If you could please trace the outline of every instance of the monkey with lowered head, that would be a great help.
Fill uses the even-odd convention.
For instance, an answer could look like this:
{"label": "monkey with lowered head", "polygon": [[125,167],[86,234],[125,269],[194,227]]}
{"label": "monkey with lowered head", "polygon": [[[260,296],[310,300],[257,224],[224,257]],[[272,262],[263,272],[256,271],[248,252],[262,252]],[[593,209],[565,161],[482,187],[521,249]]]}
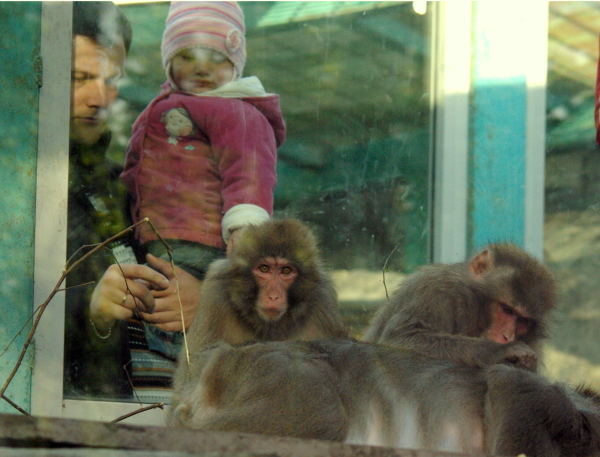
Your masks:
{"label": "monkey with lowered head", "polygon": [[539,347],[547,332],[547,315],[556,305],[556,285],[551,273],[542,263],[512,243],[488,244],[482,251],[468,260],[460,263],[426,265],[407,277],[375,317],[364,335],[364,341],[409,348],[440,358],[477,367],[482,367],[498,363],[507,363],[531,370],[536,370]]}
{"label": "monkey with lowered head", "polygon": [[[337,295],[332,281],[324,269],[315,237],[306,225],[295,219],[281,220],[271,220],[258,225],[249,225],[242,230],[229,257],[215,261],[210,266],[203,284],[198,309],[187,335],[190,358],[189,366],[185,350],[180,352],[173,382],[176,394],[182,383],[193,382],[200,368],[196,357],[204,346],[221,341],[234,344],[255,340],[273,341],[294,340],[308,340],[332,337],[345,337],[347,333],[337,305]],[[176,404],[180,399],[175,395],[172,401]]]}

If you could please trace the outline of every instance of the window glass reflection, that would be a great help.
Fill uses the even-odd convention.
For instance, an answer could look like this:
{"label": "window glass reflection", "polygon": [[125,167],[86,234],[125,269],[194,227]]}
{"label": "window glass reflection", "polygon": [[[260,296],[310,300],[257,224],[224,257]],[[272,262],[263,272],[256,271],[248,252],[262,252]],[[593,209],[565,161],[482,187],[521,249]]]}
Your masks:
{"label": "window glass reflection", "polygon": [[[280,95],[282,112],[287,126],[286,142],[278,150],[277,176],[274,206],[274,217],[296,217],[310,223],[320,239],[324,258],[336,282],[345,319],[355,335],[359,336],[377,306],[386,297],[382,271],[386,266],[385,284],[391,291],[404,274],[429,261],[430,229],[431,119],[429,94],[430,14],[420,15],[414,12],[411,2],[241,2],[246,21],[247,57],[244,76],[257,76],[267,91]],[[160,45],[169,3],[146,3],[120,6],[133,27],[133,42],[125,64],[125,75],[119,83],[120,95],[112,107],[108,125],[113,135],[106,155],[114,164],[122,165],[133,122],[155,96],[166,78],[161,63]],[[128,330],[122,325],[112,329],[118,338],[94,341],[97,359],[86,361],[86,367],[106,375],[106,388],[94,390],[71,389],[74,376],[67,365],[64,393],[71,397],[132,399],[128,380],[119,374],[117,383],[109,381],[128,363],[125,351],[138,340],[126,337]],[[108,255],[101,262],[102,268],[85,270],[98,280],[110,259]],[[109,233],[114,233],[115,227],[101,221]],[[137,372],[129,366],[129,375],[135,377]],[[98,239],[106,239],[107,233],[98,233]],[[86,287],[81,293],[91,294],[91,287]],[[107,362],[112,353],[120,356]]]}
{"label": "window glass reflection", "polygon": [[598,326],[600,322],[600,305],[597,298],[597,284],[600,279],[599,206],[600,152],[595,142],[594,113],[594,92],[598,62],[598,44],[600,12],[597,2],[549,2],[547,117],[547,139],[545,237],[544,241],[545,259],[556,275],[561,289],[561,299],[554,331],[545,353],[545,365],[551,376],[574,383],[584,382],[596,389],[600,388],[600,359]]}

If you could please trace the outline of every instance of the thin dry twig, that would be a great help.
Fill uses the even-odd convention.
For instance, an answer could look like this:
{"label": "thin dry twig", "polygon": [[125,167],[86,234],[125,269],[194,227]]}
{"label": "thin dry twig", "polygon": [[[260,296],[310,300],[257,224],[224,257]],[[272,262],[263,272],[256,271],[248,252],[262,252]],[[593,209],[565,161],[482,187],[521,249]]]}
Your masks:
{"label": "thin dry twig", "polygon": [[143,408],[143,405],[141,400],[138,395],[128,371],[127,370],[127,366],[133,362],[130,360],[122,367],[127,377],[129,383],[133,390],[133,392],[141,408]]}
{"label": "thin dry twig", "polygon": [[[149,220],[147,220],[149,225],[163,245],[164,245],[171,264],[173,274],[175,279],[177,296],[180,308],[180,314],[184,338],[184,342],[188,365],[190,365],[189,353],[185,329],[185,321],[183,313],[183,307],[182,305],[178,280],[174,262],[172,255],[173,249],[169,246]],[[146,407],[142,406],[142,402],[138,395],[131,378],[127,370],[127,366],[131,361],[124,365],[123,367],[136,399],[140,406],[140,408],[134,411],[120,417],[110,422],[115,423],[127,418],[155,408],[159,408],[163,409],[164,403],[160,402]]]}
{"label": "thin dry twig", "polygon": [[[24,415],[30,416],[30,414],[3,394],[0,397],[1,398],[11,405],[11,406]],[[4,385],[7,387],[8,387],[8,385]]]}
{"label": "thin dry twig", "polygon": [[138,299],[135,296],[131,291],[127,282],[125,273],[122,268],[120,263],[118,260],[111,251],[111,253],[122,275],[125,280],[125,283],[126,293],[132,296],[134,303],[135,306],[137,311],[140,311],[141,309],[138,303]]}
{"label": "thin dry twig", "polygon": [[[36,314],[41,309],[42,305],[39,305],[36,309],[19,330],[11,340],[0,354],[0,358],[5,354],[17,338]],[[94,281],[86,283],[77,285],[66,288],[62,288],[57,290],[57,292],[64,291],[79,287],[90,285],[95,283]]]}
{"label": "thin dry twig", "polygon": [[[60,287],[67,275],[85,260],[100,249],[105,248],[107,244],[119,238],[144,223],[148,223],[151,228],[165,247],[171,263],[175,280],[183,330],[185,347],[188,363],[189,365],[189,353],[185,331],[185,324],[178,280],[173,259],[171,254],[173,250],[160,235],[148,218],[145,218],[99,244],[83,246],[76,251],[67,261],[62,274],[55,287],[44,303],[38,306],[34,312],[0,355],[0,357],[4,354],[22,331],[35,315],[36,317],[26,341],[23,346],[22,350],[13,370],[0,391],[0,397],[6,401],[17,410],[23,414],[30,415],[28,413],[4,395],[7,389],[17,372],[32,340],[42,315],[46,308],[57,293],[75,287],[81,287],[95,283],[93,282],[66,288]],[[116,423],[127,418],[145,411],[156,408],[163,408],[164,403],[160,402],[134,411],[112,421]],[[76,261],[71,264],[76,255],[83,249],[94,246],[93,248]],[[115,259],[124,277],[125,275],[117,259]],[[141,406],[142,404],[136,392],[136,397]],[[132,295],[126,283],[127,291]],[[134,296],[134,302],[137,304]]]}
{"label": "thin dry twig", "polygon": [[36,311],[37,315],[33,323],[27,339],[24,344],[18,359],[11,373],[0,391],[0,397],[5,398],[4,395],[8,387],[14,378],[19,368],[32,341],[44,311],[59,290],[61,285],[69,273],[81,263],[104,246],[127,233],[131,231],[136,227],[144,223],[150,223],[149,219],[145,218],[106,240],[104,242],[97,245],[76,261],[69,266],[68,265],[73,258],[73,256],[69,259],[55,287],[44,303],[40,305]]}
{"label": "thin dry twig", "polygon": [[36,314],[39,311],[40,307],[38,307],[28,319],[10,341],[4,349],[0,355],[0,359],[5,354],[17,338]]}
{"label": "thin dry twig", "polygon": [[80,284],[73,286],[66,287],[64,288],[58,289],[58,291],[65,291],[80,287],[82,287],[90,285],[95,284],[95,281],[91,281],[89,282]]}
{"label": "thin dry twig", "polygon": [[182,330],[184,342],[184,346],[186,354],[187,365],[189,366],[191,365],[189,351],[187,341],[187,337],[185,327],[185,321],[183,311],[183,307],[181,299],[179,285],[174,263],[173,258],[169,255],[176,283],[176,289],[180,310],[180,316],[182,324]]}
{"label": "thin dry twig", "polygon": [[116,423],[133,416],[146,411],[157,408],[164,409],[164,404],[163,402],[160,402],[147,406],[126,414],[118,418],[111,421],[109,422],[112,423]]}
{"label": "thin dry twig", "polygon": [[180,310],[180,314],[182,325],[182,330],[184,342],[184,346],[186,355],[187,365],[191,365],[187,340],[185,321],[183,311],[183,305],[182,305],[178,280],[174,262],[172,255],[173,250],[172,249],[161,236],[151,222],[148,220],[149,225],[156,235],[166,248],[171,264],[176,284],[176,289]]}
{"label": "thin dry twig", "polygon": [[16,409],[23,414],[27,416],[31,416],[30,415],[27,411],[24,410],[6,396],[2,395],[2,397],[1,398],[7,402]]}
{"label": "thin dry twig", "polygon": [[389,301],[389,298],[388,291],[386,283],[385,274],[387,270],[387,265],[389,260],[392,256],[400,244],[398,243],[391,252],[386,259],[382,270],[383,279],[383,283],[386,295],[387,300]]}

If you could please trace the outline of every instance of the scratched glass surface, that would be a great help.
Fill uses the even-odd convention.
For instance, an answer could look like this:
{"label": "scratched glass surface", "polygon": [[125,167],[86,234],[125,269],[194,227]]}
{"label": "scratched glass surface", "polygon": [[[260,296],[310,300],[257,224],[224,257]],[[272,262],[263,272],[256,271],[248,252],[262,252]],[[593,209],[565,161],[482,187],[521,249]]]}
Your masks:
{"label": "scratched glass surface", "polygon": [[[325,264],[335,281],[344,318],[354,335],[359,336],[375,310],[406,273],[430,260],[431,160],[432,107],[430,97],[431,11],[416,13],[411,2],[240,2],[246,19],[247,58],[243,76],[258,76],[267,92],[280,94],[283,117],[287,125],[287,139],[278,152],[278,182],[275,192],[275,218],[296,217],[308,223],[319,238]],[[107,153],[110,158],[122,165],[133,121],[157,94],[166,77],[161,64],[160,46],[169,3],[120,4],[133,27],[133,43],[126,62],[126,75],[120,83],[120,96],[113,108],[109,124],[113,137]]]}
{"label": "scratched glass surface", "polygon": [[[247,28],[247,58],[243,76],[258,76],[267,92],[280,93],[282,112],[287,125],[287,139],[278,152],[278,182],[275,192],[275,217],[295,216],[309,223],[320,240],[325,262],[339,282],[341,302],[359,332],[366,313],[385,296],[381,272],[385,264],[390,273],[385,282],[395,285],[395,273],[402,273],[428,262],[430,238],[430,190],[431,156],[430,147],[431,109],[429,95],[430,30],[428,16],[415,13],[411,2],[242,2]],[[160,61],[160,41],[167,9],[167,4],[121,6],[133,24],[134,42],[126,64],[127,77],[121,86],[121,105],[113,117],[116,136],[110,151],[119,163],[129,135],[131,122],[152,98],[165,78]]]}
{"label": "scratched glass surface", "polygon": [[598,286],[600,279],[600,150],[595,140],[596,134],[594,123],[594,93],[598,63],[598,37],[600,33],[600,2],[549,2],[547,113],[544,252],[545,260],[556,276],[561,292],[554,330],[545,350],[545,365],[549,375],[568,382],[581,383],[600,389],[600,302],[598,296]]}

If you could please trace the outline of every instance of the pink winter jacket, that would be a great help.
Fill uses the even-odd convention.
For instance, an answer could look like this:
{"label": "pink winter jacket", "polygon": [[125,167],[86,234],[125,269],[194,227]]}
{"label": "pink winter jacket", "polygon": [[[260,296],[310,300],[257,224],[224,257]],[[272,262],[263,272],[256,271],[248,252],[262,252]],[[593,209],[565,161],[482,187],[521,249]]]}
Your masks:
{"label": "pink winter jacket", "polygon": [[[285,139],[285,125],[281,115],[278,95],[270,94],[261,97],[229,98],[198,96],[181,91],[163,91],[141,114],[134,125],[126,156],[125,167],[121,177],[132,198],[131,210],[134,223],[147,216],[163,238],[184,240],[224,248],[221,223],[224,214],[237,205],[245,205],[237,208],[263,208],[270,217],[273,209],[273,193],[276,182],[276,152]],[[146,223],[138,227],[136,235],[142,244],[158,238]]]}

